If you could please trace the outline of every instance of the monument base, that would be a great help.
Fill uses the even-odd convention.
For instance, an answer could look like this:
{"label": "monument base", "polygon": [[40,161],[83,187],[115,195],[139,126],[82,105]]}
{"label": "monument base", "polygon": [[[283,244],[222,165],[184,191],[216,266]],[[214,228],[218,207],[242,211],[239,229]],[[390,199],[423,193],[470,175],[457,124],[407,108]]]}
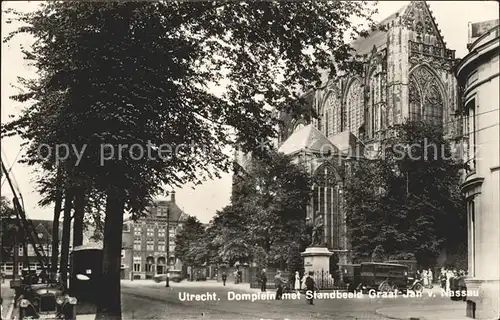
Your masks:
{"label": "monument base", "polygon": [[311,270],[312,272],[319,271],[329,272],[330,268],[330,257],[334,254],[325,247],[308,247],[305,251],[301,253],[304,260],[304,264],[305,274],[308,274]]}

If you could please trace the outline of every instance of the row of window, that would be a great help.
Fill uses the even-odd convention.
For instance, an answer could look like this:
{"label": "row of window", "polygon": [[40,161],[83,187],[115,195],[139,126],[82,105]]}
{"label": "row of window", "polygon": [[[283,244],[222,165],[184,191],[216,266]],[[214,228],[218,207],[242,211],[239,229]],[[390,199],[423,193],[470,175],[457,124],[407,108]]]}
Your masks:
{"label": "row of window", "polygon": [[[52,246],[50,245],[43,245],[39,246],[39,249],[42,249],[45,253],[46,254],[50,255],[51,254]],[[32,245],[28,244],[27,247],[27,255],[30,256],[36,256],[36,253]],[[22,246],[21,245],[18,249],[18,256],[23,256],[24,254],[24,247]]]}
{"label": "row of window", "polygon": [[[159,237],[164,237],[166,232],[166,228],[158,228],[157,231],[157,233]],[[147,236],[153,237],[155,233],[155,229],[153,228],[147,228],[147,230],[146,232]],[[139,227],[138,227],[134,229],[134,235],[137,236],[142,236],[143,233],[141,228]],[[176,229],[175,227],[171,227],[170,230],[170,235],[175,235],[176,231]]]}
{"label": "row of window", "polygon": [[[143,264],[134,262],[133,267],[133,271],[136,272],[142,272],[143,270],[146,272],[154,272],[155,265],[150,263]],[[170,261],[170,265],[173,265],[175,262],[175,258],[171,258]]]}
{"label": "row of window", "polygon": [[[155,250],[155,246],[154,243],[147,243],[146,248],[147,251],[162,251],[166,251],[166,245],[162,243],[158,243]],[[142,249],[142,246],[140,242],[138,243],[134,243],[134,250],[139,251],[143,250]],[[176,245],[172,244],[169,247],[169,249],[172,253],[175,249],[175,246]]]}
{"label": "row of window", "polygon": [[[0,272],[11,273],[13,272],[13,268],[14,266],[12,262],[8,262],[6,263],[2,263],[0,266]],[[42,267],[40,264],[35,262],[36,263],[30,263],[30,269],[34,270],[41,271]],[[18,273],[21,274],[23,267],[23,263],[18,263]]]}

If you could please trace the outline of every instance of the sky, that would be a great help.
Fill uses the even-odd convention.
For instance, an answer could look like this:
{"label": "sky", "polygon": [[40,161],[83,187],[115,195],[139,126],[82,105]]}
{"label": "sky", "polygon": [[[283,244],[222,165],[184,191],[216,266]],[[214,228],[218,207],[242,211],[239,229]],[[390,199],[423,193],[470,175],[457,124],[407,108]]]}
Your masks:
{"label": "sky", "polygon": [[[456,58],[464,57],[467,52],[466,46],[468,38],[468,22],[476,22],[494,19],[498,19],[498,2],[494,1],[428,1],[429,6],[436,20],[449,49],[456,50]],[[206,223],[215,215],[216,211],[229,204],[231,189],[231,173],[222,173],[222,179],[208,181],[194,189],[192,185],[186,185],[181,188],[176,189],[176,203],[188,214],[196,216],[201,222]],[[6,44],[2,42],[1,63],[1,111],[2,123],[8,121],[8,116],[18,114],[22,111],[23,105],[8,98],[15,94],[19,91],[14,86],[18,76],[30,76],[34,74],[34,70],[26,65],[20,53],[20,46],[29,47],[33,40],[27,36],[18,36],[12,41]],[[2,139],[2,157],[10,171],[22,195],[27,215],[33,219],[51,219],[53,214],[52,207],[40,208],[37,204],[41,196],[35,190],[36,186],[31,177],[32,173],[31,169],[16,161],[21,158],[23,151],[20,146],[22,142],[17,136],[10,138]],[[2,40],[11,31],[15,29],[15,24],[5,24],[4,9],[13,8],[19,11],[30,11],[37,7],[37,3],[33,1],[3,1],[2,6]],[[410,2],[408,1],[381,1],[378,5],[378,13],[374,19],[380,21]],[[12,193],[6,181],[2,178],[1,194],[12,199]]]}

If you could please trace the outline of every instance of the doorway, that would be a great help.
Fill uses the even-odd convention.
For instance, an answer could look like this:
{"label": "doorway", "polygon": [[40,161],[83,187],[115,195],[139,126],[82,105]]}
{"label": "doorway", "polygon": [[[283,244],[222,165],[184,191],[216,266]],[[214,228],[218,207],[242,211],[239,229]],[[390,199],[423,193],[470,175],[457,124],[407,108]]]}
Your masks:
{"label": "doorway", "polygon": [[156,274],[164,274],[164,266],[162,266],[158,265],[157,267]]}

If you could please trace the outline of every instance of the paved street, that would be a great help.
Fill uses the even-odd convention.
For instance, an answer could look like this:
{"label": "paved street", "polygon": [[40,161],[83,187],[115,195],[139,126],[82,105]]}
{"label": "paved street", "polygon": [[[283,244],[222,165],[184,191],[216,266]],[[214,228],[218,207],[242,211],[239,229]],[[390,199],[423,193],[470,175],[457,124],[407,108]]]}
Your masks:
{"label": "paved street", "polygon": [[[259,290],[249,288],[248,284],[236,285],[230,283],[225,287],[214,281],[171,283],[171,288],[166,288],[164,282],[157,284],[150,280],[143,281],[122,281],[122,297],[123,319],[157,319],[190,320],[197,319],[202,320],[209,319],[232,320],[259,320],[263,319],[284,320],[335,319],[344,320],[377,320],[418,318],[424,320],[464,319],[464,303],[454,302],[440,296],[440,292],[436,287],[433,291],[435,297],[431,297],[425,292],[421,298],[369,298],[366,294],[363,298],[316,300],[314,306],[307,305],[303,295],[300,299],[292,300],[268,300],[248,301],[228,300],[228,291],[237,294],[246,294],[259,293]],[[204,294],[208,292],[215,296],[216,301],[183,301],[179,300],[179,294]],[[78,315],[77,320],[93,320],[96,316],[91,311],[88,315]],[[7,286],[2,286],[4,299],[11,293]],[[8,313],[4,308],[3,318]],[[4,300],[4,307],[9,304]]]}
{"label": "paved street", "polygon": [[[203,282],[185,282],[178,284],[172,283],[170,288],[165,288],[164,283],[157,284],[150,281],[122,281],[122,300],[124,315],[124,319],[235,319],[249,320],[253,319],[294,320],[318,319],[375,320],[384,320],[389,318],[379,315],[376,311],[380,309],[385,310],[389,308],[397,307],[401,316],[401,308],[420,309],[424,307],[445,305],[452,306],[451,301],[443,298],[439,295],[430,298],[427,294],[419,298],[407,298],[399,297],[394,299],[370,298],[366,295],[361,299],[332,299],[316,300],[314,306],[307,305],[303,296],[297,300],[286,300],[232,301],[228,301],[228,292],[243,293],[255,293],[259,290],[248,289],[248,285],[237,285],[231,284],[224,288],[222,284],[211,281]],[[179,292],[192,294],[215,293],[220,300],[212,301],[180,301]]]}

